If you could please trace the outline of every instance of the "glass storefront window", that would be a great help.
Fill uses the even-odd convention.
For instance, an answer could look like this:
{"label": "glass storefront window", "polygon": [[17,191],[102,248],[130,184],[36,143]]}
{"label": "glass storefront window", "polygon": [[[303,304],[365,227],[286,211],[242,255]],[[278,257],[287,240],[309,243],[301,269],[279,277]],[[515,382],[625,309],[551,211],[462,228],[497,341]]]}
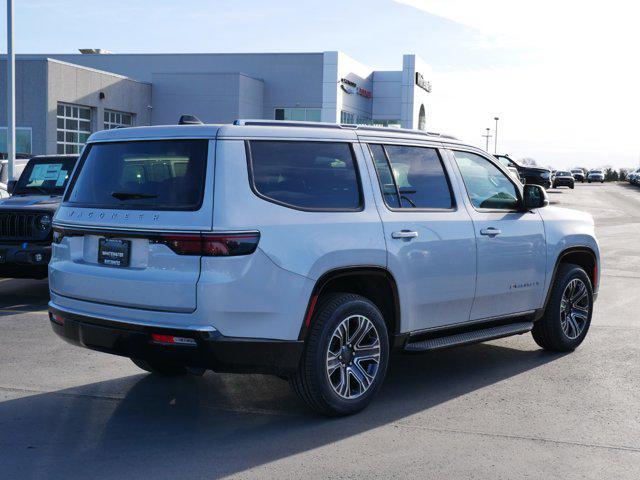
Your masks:
{"label": "glass storefront window", "polygon": [[[16,127],[16,143],[15,147],[16,154],[24,154],[28,155],[32,154],[32,129],[29,127]],[[7,127],[0,127],[0,152],[7,153]]]}
{"label": "glass storefront window", "polygon": [[91,109],[87,107],[59,103],[57,107],[57,154],[78,154],[82,149],[88,137],[91,133]]}
{"label": "glass storefront window", "polygon": [[275,120],[307,121],[312,121],[317,122],[321,121],[321,109],[317,108],[275,108]]}

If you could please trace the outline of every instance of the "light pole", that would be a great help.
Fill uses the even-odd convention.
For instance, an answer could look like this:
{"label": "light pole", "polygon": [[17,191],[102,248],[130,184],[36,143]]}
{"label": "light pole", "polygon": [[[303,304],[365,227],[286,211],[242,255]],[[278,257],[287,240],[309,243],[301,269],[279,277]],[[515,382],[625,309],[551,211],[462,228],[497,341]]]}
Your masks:
{"label": "light pole", "polygon": [[497,154],[498,136],[498,125],[499,117],[495,116],[497,117],[494,117],[495,122],[494,139],[494,154]]}
{"label": "light pole", "polygon": [[13,48],[13,0],[7,0],[7,148],[8,170],[8,181],[14,180],[15,143],[15,56]]}
{"label": "light pole", "polygon": [[490,128],[487,127],[486,130],[486,134],[481,136],[486,139],[486,149],[485,149],[488,153],[489,147],[489,140],[492,136],[490,133]]}

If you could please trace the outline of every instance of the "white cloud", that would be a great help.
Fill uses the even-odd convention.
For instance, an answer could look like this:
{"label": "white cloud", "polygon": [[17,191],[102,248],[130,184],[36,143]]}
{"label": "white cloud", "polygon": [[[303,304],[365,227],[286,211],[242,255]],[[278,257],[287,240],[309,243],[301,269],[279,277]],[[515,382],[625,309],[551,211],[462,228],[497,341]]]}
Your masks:
{"label": "white cloud", "polygon": [[512,1],[504,0],[393,0],[466,26],[477,32],[477,47],[493,51],[497,60],[502,60],[504,47],[521,49],[524,64],[511,67],[474,69],[454,68],[447,71],[435,70],[432,115],[435,127],[458,133],[465,138],[479,144],[485,127],[493,127],[492,117],[497,114],[503,118],[498,136],[505,149],[521,155],[537,157],[540,162],[566,167],[579,163],[595,166],[601,164],[637,165],[640,152],[640,64],[636,61],[640,32],[636,25],[640,10],[635,2],[611,0],[607,3],[565,0]]}

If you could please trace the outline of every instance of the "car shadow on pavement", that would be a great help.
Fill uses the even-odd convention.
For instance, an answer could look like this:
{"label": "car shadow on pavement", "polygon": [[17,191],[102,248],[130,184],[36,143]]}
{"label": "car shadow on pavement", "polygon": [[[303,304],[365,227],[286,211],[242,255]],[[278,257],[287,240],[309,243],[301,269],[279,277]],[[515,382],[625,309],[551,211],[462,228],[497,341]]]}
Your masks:
{"label": "car shadow on pavement", "polygon": [[[202,378],[186,377],[163,378],[152,375],[136,375],[49,393],[28,396],[0,403],[0,445],[5,455],[3,471],[10,478],[48,477],[47,472],[55,472],[57,478],[180,478],[184,476],[214,478],[239,472],[303,452],[318,448],[385,425],[397,423],[414,414],[428,414],[431,408],[530,370],[562,357],[540,350],[520,350],[493,344],[481,344],[421,355],[394,355],[381,393],[365,412],[346,418],[326,418],[313,414],[290,392],[287,384],[278,378],[258,375],[230,375],[209,373]],[[477,404],[479,415],[484,406]]]}
{"label": "car shadow on pavement", "polygon": [[49,300],[48,280],[33,280],[11,279],[0,278],[0,316],[13,314],[23,312],[40,311],[46,308]]}

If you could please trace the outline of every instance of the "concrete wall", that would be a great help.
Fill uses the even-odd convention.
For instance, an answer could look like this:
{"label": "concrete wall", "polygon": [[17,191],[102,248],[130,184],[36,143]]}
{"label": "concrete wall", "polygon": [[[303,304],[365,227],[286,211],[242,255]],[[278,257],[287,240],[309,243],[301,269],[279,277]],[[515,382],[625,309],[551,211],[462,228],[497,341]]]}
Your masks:
{"label": "concrete wall", "polygon": [[401,110],[402,94],[402,72],[398,71],[376,71],[373,76],[373,108],[372,112],[374,120],[400,120],[402,114]]}
{"label": "concrete wall", "polygon": [[[82,55],[78,54],[64,55],[51,55],[56,59],[120,74],[128,77],[147,82],[152,82],[154,75],[159,73],[190,74],[236,73],[263,81],[263,108],[260,117],[273,120],[275,107],[295,107],[322,108],[323,53],[278,53],[276,54],[146,54]],[[189,92],[191,85],[186,81],[182,83],[182,91]],[[175,116],[185,112],[184,108],[179,108],[174,113],[171,124],[175,121]],[[253,111],[252,107],[244,105],[242,111]],[[201,95],[195,95],[193,100],[196,104]]]}
{"label": "concrete wall", "polygon": [[[45,113],[46,117],[46,152],[36,152],[51,154],[56,153],[57,106],[58,102],[68,103],[91,107],[92,111],[92,131],[97,131],[103,129],[104,111],[106,109],[130,113],[134,113],[134,125],[149,125],[151,121],[150,111],[151,99],[151,84],[140,82],[115,74],[82,67],[57,61],[48,60],[47,64],[48,86],[47,90],[48,96]],[[105,98],[101,100],[99,96],[100,92],[104,92]]]}
{"label": "concrete wall", "polygon": [[[32,131],[32,153],[44,153],[46,149],[47,95],[47,59],[16,60],[16,127],[30,127]],[[6,60],[1,60],[0,65],[0,127],[7,127],[7,106],[6,97],[7,83]]]}
{"label": "concrete wall", "polygon": [[152,97],[153,105],[152,124],[172,124],[178,121],[180,114],[193,114],[206,123],[229,123],[238,118],[259,118],[263,117],[264,89],[263,82],[237,73],[154,73],[152,77]]}
{"label": "concrete wall", "polygon": [[416,85],[416,72],[420,72],[424,77],[426,81],[430,81],[431,77],[431,69],[425,62],[415,55],[404,55],[403,58],[401,110],[401,119],[403,128],[418,129],[418,118],[420,107],[424,105],[426,113],[426,125],[430,125],[429,108],[429,93]]}

